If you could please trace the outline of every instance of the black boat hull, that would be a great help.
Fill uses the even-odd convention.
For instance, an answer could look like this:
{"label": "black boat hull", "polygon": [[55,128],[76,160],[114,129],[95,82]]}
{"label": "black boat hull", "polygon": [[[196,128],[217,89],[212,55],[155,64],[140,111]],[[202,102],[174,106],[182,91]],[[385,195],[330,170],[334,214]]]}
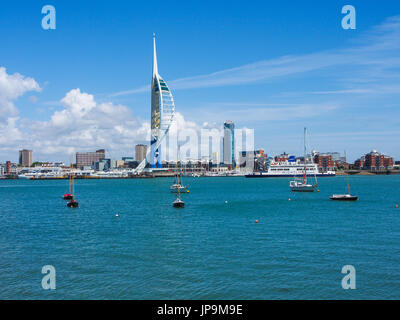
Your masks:
{"label": "black boat hull", "polygon": [[331,200],[338,201],[356,201],[358,200],[358,196],[354,196],[350,197],[340,197],[342,198],[334,197],[330,197]]}
{"label": "black boat hull", "polygon": [[77,208],[79,205],[77,201],[71,201],[67,203],[67,206],[71,208]]}
{"label": "black boat hull", "polygon": [[173,207],[178,208],[184,208],[184,202],[182,201],[176,201],[174,202],[173,203]]}
{"label": "black boat hull", "polygon": [[[278,174],[262,174],[256,173],[254,174],[246,174],[245,177],[248,178],[283,178],[281,177],[291,178],[295,176],[296,177],[303,177],[303,175],[301,174],[296,175]],[[327,174],[320,173],[316,174],[307,174],[307,177],[315,177],[313,176],[320,177],[334,177],[337,175],[333,174]]]}

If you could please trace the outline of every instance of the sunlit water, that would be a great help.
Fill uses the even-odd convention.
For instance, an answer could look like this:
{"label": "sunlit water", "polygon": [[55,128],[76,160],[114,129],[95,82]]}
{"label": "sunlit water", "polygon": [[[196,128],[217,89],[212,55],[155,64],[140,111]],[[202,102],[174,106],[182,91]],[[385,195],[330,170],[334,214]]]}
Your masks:
{"label": "sunlit water", "polygon": [[[67,190],[67,181],[0,181],[0,299],[343,299],[367,299],[400,298],[400,208],[396,209],[395,204],[400,204],[400,176],[350,176],[351,192],[361,197],[358,202],[335,202],[328,199],[332,193],[344,193],[346,186],[345,177],[320,178],[320,192],[311,194],[294,194],[288,189],[289,179],[248,179],[240,177],[222,178],[188,178],[184,181],[190,186],[190,193],[183,196],[187,206],[183,209],[172,208],[174,197],[168,190],[173,179],[76,180],[76,195],[80,205],[79,209],[69,209],[61,197]],[[56,269],[56,290],[43,290],[41,284],[42,276],[41,269],[43,265],[53,265]],[[343,290],[341,284],[343,266],[349,264],[356,268],[356,290]]]}

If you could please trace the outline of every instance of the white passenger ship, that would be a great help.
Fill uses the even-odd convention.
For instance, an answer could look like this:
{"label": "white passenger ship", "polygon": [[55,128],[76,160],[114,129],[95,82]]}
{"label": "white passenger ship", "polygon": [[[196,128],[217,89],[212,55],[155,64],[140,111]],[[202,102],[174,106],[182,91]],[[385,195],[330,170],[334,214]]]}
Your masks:
{"label": "white passenger ship", "polygon": [[299,161],[294,162],[290,162],[271,162],[270,166],[269,166],[267,171],[254,172],[250,174],[245,175],[245,177],[250,178],[273,177],[292,177],[299,176],[299,177],[304,175],[304,169],[306,169],[306,175],[309,176],[325,177],[326,176],[335,176],[335,171],[319,172],[317,164],[311,163],[305,165]]}

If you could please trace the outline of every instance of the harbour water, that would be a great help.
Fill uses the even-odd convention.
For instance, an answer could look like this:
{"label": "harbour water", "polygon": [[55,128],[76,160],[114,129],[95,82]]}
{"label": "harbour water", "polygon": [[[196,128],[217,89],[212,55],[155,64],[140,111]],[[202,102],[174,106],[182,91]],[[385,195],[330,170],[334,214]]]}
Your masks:
{"label": "harbour water", "polygon": [[[289,178],[247,179],[242,177],[212,178],[186,178],[191,193],[183,195],[186,205],[185,209],[176,209],[171,206],[175,196],[168,191],[173,178],[116,180],[75,180],[75,188],[80,207],[76,209],[67,208],[62,196],[68,189],[67,181],[0,180],[0,299],[400,299],[400,208],[396,209],[395,204],[400,204],[400,176],[350,176],[351,192],[359,196],[358,202],[335,202],[328,199],[332,193],[346,193],[346,176],[319,179],[321,192],[294,194],[289,191]],[[42,277],[41,269],[45,265],[53,265],[56,270],[56,290],[44,290],[41,285]],[[356,270],[356,290],[343,290],[341,284],[344,275],[340,272],[344,265],[353,265]]]}

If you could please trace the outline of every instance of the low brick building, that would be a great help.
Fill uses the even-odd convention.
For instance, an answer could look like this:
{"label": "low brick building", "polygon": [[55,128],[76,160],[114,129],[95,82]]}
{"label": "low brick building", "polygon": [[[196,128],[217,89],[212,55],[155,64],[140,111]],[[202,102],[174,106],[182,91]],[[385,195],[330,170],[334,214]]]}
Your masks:
{"label": "low brick building", "polygon": [[314,163],[316,163],[317,164],[320,171],[323,172],[329,171],[333,171],[337,169],[337,161],[332,160],[332,155],[328,154],[319,154],[319,153],[314,156]]}
{"label": "low brick building", "polygon": [[387,170],[393,169],[394,162],[392,157],[385,155],[380,153],[375,150],[370,151],[372,152],[366,154],[366,155],[355,161],[355,167],[358,169],[368,170],[372,171]]}

